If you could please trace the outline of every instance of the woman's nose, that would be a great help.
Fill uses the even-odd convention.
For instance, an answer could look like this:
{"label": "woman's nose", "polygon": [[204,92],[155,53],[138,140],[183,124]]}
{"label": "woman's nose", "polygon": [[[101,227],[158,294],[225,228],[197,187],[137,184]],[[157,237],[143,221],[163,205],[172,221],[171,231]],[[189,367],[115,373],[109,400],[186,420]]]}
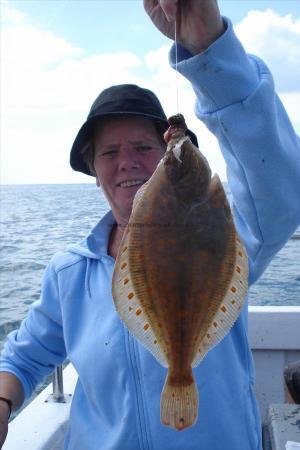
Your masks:
{"label": "woman's nose", "polygon": [[122,170],[126,170],[130,169],[139,168],[140,167],[140,163],[135,149],[129,146],[125,145],[121,150],[119,154],[119,169]]}

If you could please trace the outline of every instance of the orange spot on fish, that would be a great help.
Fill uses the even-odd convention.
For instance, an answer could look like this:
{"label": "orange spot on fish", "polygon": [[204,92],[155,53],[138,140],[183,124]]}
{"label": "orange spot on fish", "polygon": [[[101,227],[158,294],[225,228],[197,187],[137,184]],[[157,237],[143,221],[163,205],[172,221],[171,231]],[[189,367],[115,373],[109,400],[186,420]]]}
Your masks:
{"label": "orange spot on fish", "polygon": [[142,310],[140,308],[136,310],[136,314],[137,316],[141,314],[142,312]]}
{"label": "orange spot on fish", "polygon": [[121,269],[124,269],[127,265],[127,263],[125,262],[121,265]]}
{"label": "orange spot on fish", "polygon": [[147,322],[144,326],[144,330],[146,331],[150,326]]}
{"label": "orange spot on fish", "polygon": [[217,322],[213,322],[214,327],[217,327],[218,326]]}
{"label": "orange spot on fish", "polygon": [[234,294],[237,290],[233,285],[231,288],[231,290]]}
{"label": "orange spot on fish", "polygon": [[241,256],[242,258],[243,254],[241,251],[240,251],[238,252],[239,256]]}
{"label": "orange spot on fish", "polygon": [[238,266],[237,265],[236,270],[239,274],[241,271],[240,267]]}
{"label": "orange spot on fish", "polygon": [[126,285],[129,281],[128,277],[127,279],[126,277],[124,280],[124,285]]}
{"label": "orange spot on fish", "polygon": [[224,306],[222,306],[221,309],[225,314],[227,311],[226,307]]}
{"label": "orange spot on fish", "polygon": [[133,298],[134,297],[134,293],[130,292],[128,295],[128,298],[129,300]]}
{"label": "orange spot on fish", "polygon": [[237,301],[233,300],[232,299],[231,304],[235,304],[236,302]]}

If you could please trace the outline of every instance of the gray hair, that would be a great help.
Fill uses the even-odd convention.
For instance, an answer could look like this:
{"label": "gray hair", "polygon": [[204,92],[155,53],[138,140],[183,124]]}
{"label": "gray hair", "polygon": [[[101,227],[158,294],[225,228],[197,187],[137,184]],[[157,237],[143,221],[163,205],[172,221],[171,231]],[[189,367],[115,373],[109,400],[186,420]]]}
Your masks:
{"label": "gray hair", "polygon": [[91,136],[91,140],[84,145],[81,150],[82,157],[85,163],[88,167],[92,176],[96,176],[96,173],[94,167],[94,158],[95,154],[94,143],[93,139]]}

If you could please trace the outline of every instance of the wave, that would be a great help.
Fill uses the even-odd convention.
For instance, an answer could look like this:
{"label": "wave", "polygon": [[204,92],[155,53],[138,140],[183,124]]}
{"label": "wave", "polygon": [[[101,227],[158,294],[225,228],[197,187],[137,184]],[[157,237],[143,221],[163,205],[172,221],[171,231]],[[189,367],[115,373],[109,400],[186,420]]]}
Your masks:
{"label": "wave", "polygon": [[5,339],[8,334],[12,331],[19,328],[21,323],[21,320],[14,320],[12,321],[6,322],[0,325],[0,340],[1,340]]}
{"label": "wave", "polygon": [[42,270],[46,268],[46,264],[27,261],[29,262],[19,262],[21,263],[8,262],[1,266],[0,267],[0,272],[21,271],[23,270],[30,271]]}
{"label": "wave", "polygon": [[0,251],[15,252],[13,251],[19,250],[19,247],[12,245],[0,245]]}

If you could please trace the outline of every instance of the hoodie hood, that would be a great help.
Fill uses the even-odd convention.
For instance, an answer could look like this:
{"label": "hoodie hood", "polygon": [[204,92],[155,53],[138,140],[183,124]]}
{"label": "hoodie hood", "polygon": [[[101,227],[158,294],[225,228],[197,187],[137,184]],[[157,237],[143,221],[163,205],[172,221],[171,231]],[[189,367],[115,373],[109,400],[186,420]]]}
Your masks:
{"label": "hoodie hood", "polygon": [[112,228],[116,223],[116,221],[111,210],[98,222],[98,223],[91,231],[89,235],[84,239],[80,242],[74,245],[70,245],[67,247],[67,251],[89,258],[98,260],[104,257],[110,257],[107,252],[109,236]]}

